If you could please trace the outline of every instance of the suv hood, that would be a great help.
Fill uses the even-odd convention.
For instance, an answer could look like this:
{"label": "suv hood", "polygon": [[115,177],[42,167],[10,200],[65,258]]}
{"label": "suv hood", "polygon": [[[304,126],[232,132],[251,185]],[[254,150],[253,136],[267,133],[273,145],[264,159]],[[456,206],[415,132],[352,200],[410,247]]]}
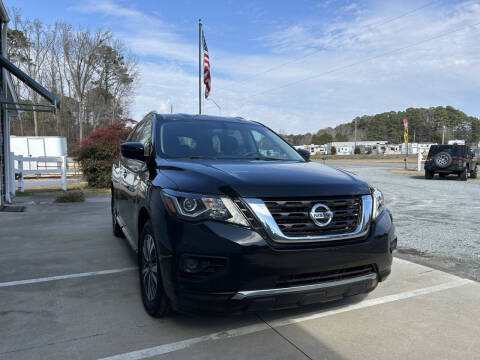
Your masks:
{"label": "suv hood", "polygon": [[158,171],[166,176],[176,184],[176,190],[187,192],[210,194],[234,194],[244,197],[255,197],[260,198],[332,196],[356,195],[369,194],[370,190],[368,184],[351,173],[314,162],[266,161],[233,161],[211,160],[163,160],[159,161]]}

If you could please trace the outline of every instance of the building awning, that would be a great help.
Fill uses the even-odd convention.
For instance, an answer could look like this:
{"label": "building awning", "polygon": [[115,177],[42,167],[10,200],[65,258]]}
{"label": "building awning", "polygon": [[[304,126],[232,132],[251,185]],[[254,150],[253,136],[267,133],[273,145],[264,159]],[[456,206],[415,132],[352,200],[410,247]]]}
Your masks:
{"label": "building awning", "polygon": [[16,77],[26,85],[48,101],[51,104],[42,104],[20,103],[13,99],[12,98],[4,97],[0,99],[0,103],[7,105],[7,110],[20,111],[32,111],[33,107],[35,107],[35,111],[46,112],[51,112],[55,113],[60,106],[60,100],[54,95],[20,69],[3,56],[0,54],[0,67],[4,68],[12,75]]}

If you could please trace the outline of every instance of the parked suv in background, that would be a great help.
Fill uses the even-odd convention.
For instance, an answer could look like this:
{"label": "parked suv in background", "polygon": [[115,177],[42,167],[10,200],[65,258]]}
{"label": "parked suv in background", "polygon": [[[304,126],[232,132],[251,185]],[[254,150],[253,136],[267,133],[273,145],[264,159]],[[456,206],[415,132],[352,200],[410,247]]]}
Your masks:
{"label": "parked suv in background", "polygon": [[430,149],[424,165],[426,179],[432,179],[436,172],[440,177],[444,177],[450,174],[457,174],[462,181],[466,181],[468,175],[472,178],[477,178],[477,158],[468,145],[432,145]]}
{"label": "parked suv in background", "polygon": [[373,290],[378,282],[386,279],[391,270],[392,254],[397,240],[391,214],[385,207],[383,195],[353,174],[310,161],[303,151],[303,157],[279,136],[261,124],[243,119],[180,114],[160,115],[151,113],[137,125],[121,148],[121,156],[112,168],[112,208],[113,230],[116,236],[124,234],[130,244],[138,253],[139,276],[142,299],[146,310],[151,316],[165,316],[171,308],[179,311],[223,313],[291,307],[332,300]]}

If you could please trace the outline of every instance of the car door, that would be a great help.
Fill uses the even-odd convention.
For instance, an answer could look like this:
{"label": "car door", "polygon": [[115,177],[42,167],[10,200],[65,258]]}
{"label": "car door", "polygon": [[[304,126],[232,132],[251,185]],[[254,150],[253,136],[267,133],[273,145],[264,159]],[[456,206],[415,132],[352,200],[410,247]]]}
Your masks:
{"label": "car door", "polygon": [[[146,161],[144,161],[133,159],[125,159],[125,163],[124,167],[125,173],[124,177],[126,198],[124,203],[125,207],[124,212],[128,213],[125,217],[125,224],[127,227],[130,234],[135,240],[134,248],[136,245],[136,236],[138,233],[137,222],[138,224],[139,203],[145,188],[145,183],[149,177],[149,172]],[[150,148],[152,132],[152,117],[147,117],[140,123],[136,129],[134,139],[133,141],[142,143],[144,146],[146,156],[150,153]]]}
{"label": "car door", "polygon": [[[128,219],[133,216],[133,211],[128,207],[130,194],[129,183],[131,175],[129,168],[129,160],[120,154],[119,159],[116,166],[113,167],[113,172],[116,176],[117,181],[114,184],[114,192],[115,194],[114,199],[120,224],[128,240],[134,245],[133,234],[131,227],[128,227]],[[126,141],[129,142],[134,142],[136,141],[140,124],[138,124],[131,132]]]}

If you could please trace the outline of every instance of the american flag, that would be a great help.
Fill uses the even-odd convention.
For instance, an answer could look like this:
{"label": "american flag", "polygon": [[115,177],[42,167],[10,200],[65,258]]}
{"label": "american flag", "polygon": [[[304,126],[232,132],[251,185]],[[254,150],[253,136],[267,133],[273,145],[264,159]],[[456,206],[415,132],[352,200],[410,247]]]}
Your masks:
{"label": "american flag", "polygon": [[203,81],[205,85],[206,89],[205,90],[205,98],[208,98],[211,88],[211,87],[210,64],[207,45],[206,42],[203,31],[202,32],[202,38],[203,48],[204,58],[203,63],[204,61],[204,67],[203,69],[204,73],[204,77]]}

